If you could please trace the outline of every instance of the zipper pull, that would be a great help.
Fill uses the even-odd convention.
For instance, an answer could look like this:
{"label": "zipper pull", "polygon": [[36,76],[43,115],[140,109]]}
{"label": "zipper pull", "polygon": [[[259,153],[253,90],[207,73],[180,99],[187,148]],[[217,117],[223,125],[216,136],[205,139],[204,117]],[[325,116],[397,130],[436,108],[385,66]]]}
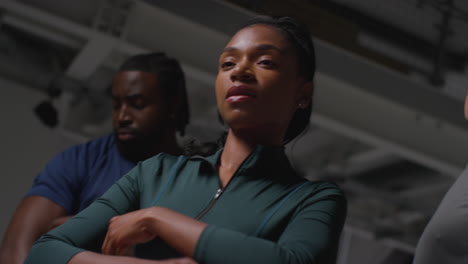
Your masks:
{"label": "zipper pull", "polygon": [[222,188],[219,188],[216,193],[214,197],[215,200],[217,200],[221,194],[222,194],[223,190]]}

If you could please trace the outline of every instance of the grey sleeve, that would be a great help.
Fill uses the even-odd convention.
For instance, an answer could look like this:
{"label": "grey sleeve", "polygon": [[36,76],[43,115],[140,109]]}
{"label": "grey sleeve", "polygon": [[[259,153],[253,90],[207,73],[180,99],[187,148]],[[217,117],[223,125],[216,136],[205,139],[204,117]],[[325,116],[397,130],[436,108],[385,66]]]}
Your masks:
{"label": "grey sleeve", "polygon": [[413,264],[423,264],[442,263],[446,264],[459,263],[468,263],[468,173],[468,169],[465,169],[446,194],[436,211],[427,225],[417,245]]}

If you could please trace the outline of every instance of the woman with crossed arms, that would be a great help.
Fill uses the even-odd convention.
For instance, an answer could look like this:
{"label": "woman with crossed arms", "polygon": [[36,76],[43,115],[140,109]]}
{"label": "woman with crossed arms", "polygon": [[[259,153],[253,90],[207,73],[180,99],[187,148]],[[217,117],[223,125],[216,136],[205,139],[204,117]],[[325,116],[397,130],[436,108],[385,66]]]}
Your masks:
{"label": "woman with crossed arms", "polygon": [[299,135],[309,124],[315,67],[314,49],[308,30],[290,17],[276,18],[259,18],[250,22],[234,35],[224,49],[219,58],[219,70],[216,81],[216,98],[219,112],[229,128],[224,147],[211,157],[189,157],[160,154],[141,163],[118,182],[98,200],[65,224],[43,236],[34,246],[25,263],[83,263],[217,263],[334,263],[339,237],[346,215],[346,201],[341,191],[332,183],[307,181],[298,175],[291,166],[284,152],[284,145]]}

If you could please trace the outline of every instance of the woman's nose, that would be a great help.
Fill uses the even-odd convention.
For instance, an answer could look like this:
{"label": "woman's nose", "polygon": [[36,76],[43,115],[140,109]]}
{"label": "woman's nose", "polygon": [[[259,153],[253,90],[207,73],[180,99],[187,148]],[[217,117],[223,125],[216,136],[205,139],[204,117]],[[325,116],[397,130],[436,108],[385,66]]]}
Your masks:
{"label": "woman's nose", "polygon": [[242,62],[237,64],[231,73],[231,80],[234,81],[250,81],[254,79],[254,75],[252,70],[250,66],[247,62]]}

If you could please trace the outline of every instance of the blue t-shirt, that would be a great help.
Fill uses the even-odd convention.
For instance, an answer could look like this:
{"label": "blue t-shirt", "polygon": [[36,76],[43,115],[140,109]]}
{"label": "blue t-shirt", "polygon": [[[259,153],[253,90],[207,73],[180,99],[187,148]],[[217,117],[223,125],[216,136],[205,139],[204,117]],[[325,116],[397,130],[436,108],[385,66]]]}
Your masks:
{"label": "blue t-shirt", "polygon": [[100,197],[107,189],[137,164],[123,158],[118,150],[115,136],[109,135],[83,144],[71,147],[50,160],[43,170],[39,173],[35,179],[32,187],[26,196],[35,195],[42,196],[51,200],[64,208],[70,214],[75,214],[84,209],[96,199]]}

